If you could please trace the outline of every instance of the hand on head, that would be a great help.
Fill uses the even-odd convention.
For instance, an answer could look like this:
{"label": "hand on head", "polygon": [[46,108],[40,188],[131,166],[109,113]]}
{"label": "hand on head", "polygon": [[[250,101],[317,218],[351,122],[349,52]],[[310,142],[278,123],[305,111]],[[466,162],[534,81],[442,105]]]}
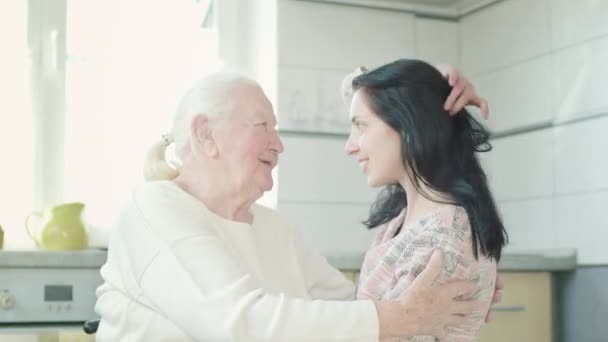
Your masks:
{"label": "hand on head", "polygon": [[457,113],[467,105],[471,105],[480,108],[482,117],[487,120],[489,116],[489,109],[487,100],[481,97],[477,94],[473,85],[457,68],[447,64],[437,65],[437,69],[447,78],[448,82],[452,88],[451,92],[444,104],[444,109],[453,115]]}
{"label": "hand on head", "polygon": [[[473,85],[460,71],[460,70],[449,64],[440,64],[435,67],[444,75],[453,89],[444,104],[444,109],[453,115],[459,112],[466,106],[469,105],[480,108],[483,119],[489,119],[489,108],[487,100],[477,94]],[[368,71],[366,67],[359,67],[345,77],[342,82],[342,97],[348,109],[353,95],[352,84],[352,80],[357,76]]]}

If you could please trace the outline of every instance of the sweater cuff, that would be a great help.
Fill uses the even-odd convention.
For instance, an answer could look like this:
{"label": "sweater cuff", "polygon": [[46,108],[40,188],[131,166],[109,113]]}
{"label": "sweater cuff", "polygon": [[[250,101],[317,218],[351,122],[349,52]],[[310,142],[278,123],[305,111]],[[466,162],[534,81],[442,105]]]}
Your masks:
{"label": "sweater cuff", "polygon": [[369,336],[369,341],[379,341],[380,332],[379,331],[379,325],[378,316],[375,304],[370,300],[360,300],[354,302],[361,306],[360,307],[361,314],[362,319],[358,326],[362,332],[368,332],[364,335]]}

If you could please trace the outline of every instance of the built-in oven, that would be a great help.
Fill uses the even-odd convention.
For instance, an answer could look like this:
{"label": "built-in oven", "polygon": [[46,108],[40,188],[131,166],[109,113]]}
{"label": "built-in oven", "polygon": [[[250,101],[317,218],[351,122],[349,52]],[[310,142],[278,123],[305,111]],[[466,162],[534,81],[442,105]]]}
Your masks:
{"label": "built-in oven", "polygon": [[95,293],[96,289],[103,282],[98,271],[105,261],[107,254],[105,250],[87,250],[63,252],[45,251],[0,251],[0,336],[10,331],[27,331],[74,328],[80,327],[84,321],[96,318],[94,307],[96,299]]}

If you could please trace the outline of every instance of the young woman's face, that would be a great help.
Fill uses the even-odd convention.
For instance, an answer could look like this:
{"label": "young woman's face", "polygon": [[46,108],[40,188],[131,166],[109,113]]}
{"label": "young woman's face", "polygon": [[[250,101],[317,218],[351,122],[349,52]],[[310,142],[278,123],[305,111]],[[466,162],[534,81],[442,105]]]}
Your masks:
{"label": "young woman's face", "polygon": [[378,117],[371,109],[368,104],[364,92],[359,90],[354,93],[350,109],[351,131],[345,146],[345,153],[355,158],[366,175],[370,186],[375,187],[396,183],[407,175],[401,157],[401,140],[399,134]]}

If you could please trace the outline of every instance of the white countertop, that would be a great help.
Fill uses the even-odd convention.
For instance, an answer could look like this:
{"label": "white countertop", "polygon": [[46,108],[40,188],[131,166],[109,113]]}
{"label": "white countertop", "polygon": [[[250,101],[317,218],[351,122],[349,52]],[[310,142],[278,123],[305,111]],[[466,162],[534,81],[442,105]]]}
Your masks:
{"label": "white countertop", "polygon": [[[504,248],[498,267],[500,271],[521,271],[525,272],[540,271],[548,271],[552,272],[559,271],[569,271],[575,269],[577,264],[577,258],[576,249],[572,248],[548,249],[532,249],[524,250]],[[339,269],[344,270],[359,270],[364,257],[364,253],[352,253],[350,254],[344,254],[326,255],[330,264]]]}
{"label": "white countertop", "polygon": [[85,249],[74,251],[55,251],[33,250],[0,250],[0,268],[42,268],[46,267],[59,268],[100,268],[105,262],[107,258],[107,251],[103,249]]}
{"label": "white countertop", "polygon": [[[100,249],[88,249],[80,251],[59,252],[45,251],[0,251],[0,267],[47,267],[70,268],[100,268],[105,262],[108,251]],[[567,271],[575,269],[577,264],[577,258],[576,249],[572,248],[550,249],[533,249],[523,250],[504,248],[499,265],[499,271]],[[364,253],[344,253],[340,254],[327,254],[326,256],[330,264],[341,270],[359,270],[364,258]]]}

